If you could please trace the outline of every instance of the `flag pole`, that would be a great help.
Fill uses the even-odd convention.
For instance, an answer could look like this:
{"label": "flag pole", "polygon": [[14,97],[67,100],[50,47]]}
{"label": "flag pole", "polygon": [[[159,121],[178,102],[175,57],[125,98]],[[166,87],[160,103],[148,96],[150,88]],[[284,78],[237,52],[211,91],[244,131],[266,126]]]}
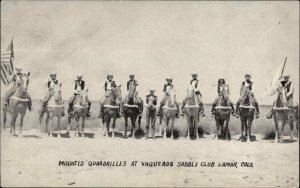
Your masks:
{"label": "flag pole", "polygon": [[287,59],[287,58],[286,56],[284,63],[281,74],[280,79],[281,79],[284,71]]}

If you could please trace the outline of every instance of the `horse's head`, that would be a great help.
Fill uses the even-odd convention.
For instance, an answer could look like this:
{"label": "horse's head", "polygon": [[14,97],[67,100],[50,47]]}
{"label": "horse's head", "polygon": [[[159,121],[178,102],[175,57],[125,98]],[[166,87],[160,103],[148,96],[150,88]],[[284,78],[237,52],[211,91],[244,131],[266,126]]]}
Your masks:
{"label": "horse's head", "polygon": [[193,98],[195,94],[194,88],[192,87],[188,87],[187,92],[187,97],[189,98]]}
{"label": "horse's head", "polygon": [[147,108],[151,110],[154,110],[155,109],[155,105],[153,104],[154,98],[155,97],[151,96],[150,95],[148,104]]}
{"label": "horse's head", "polygon": [[134,84],[130,84],[129,87],[129,91],[128,89],[129,93],[128,96],[130,98],[134,97],[136,90],[136,86],[138,85]]}
{"label": "horse's head", "polygon": [[176,94],[174,89],[170,89],[168,92],[167,102],[168,104],[169,105],[173,106],[175,104]]}
{"label": "horse's head", "polygon": [[25,92],[26,92],[28,88],[29,82],[29,80],[30,72],[26,73],[28,74],[22,74],[20,81],[20,85],[19,85],[24,93]]}
{"label": "horse's head", "polygon": [[281,86],[277,89],[278,93],[278,96],[276,101],[276,105],[279,106],[286,106],[287,104],[287,91],[286,87]]}
{"label": "horse's head", "polygon": [[54,98],[55,101],[57,101],[61,100],[61,86],[62,85],[58,84],[54,86],[52,90],[52,94]]}
{"label": "horse's head", "polygon": [[81,106],[86,107],[88,104],[88,90],[83,90],[79,92],[79,97],[78,95],[79,102]]}
{"label": "horse's head", "polygon": [[118,103],[120,103],[122,100],[121,89],[121,85],[117,86],[116,87],[111,89],[112,95],[111,96],[113,97],[113,101],[114,100]]}

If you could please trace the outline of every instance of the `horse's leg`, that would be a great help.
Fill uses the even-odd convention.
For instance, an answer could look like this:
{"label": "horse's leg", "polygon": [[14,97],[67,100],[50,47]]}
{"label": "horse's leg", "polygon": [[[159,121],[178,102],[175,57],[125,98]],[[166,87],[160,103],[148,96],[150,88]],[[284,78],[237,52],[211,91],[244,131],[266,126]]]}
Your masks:
{"label": "horse's leg", "polygon": [[85,136],[84,132],[85,126],[86,117],[82,117],[82,136],[80,137],[84,138]]}
{"label": "horse's leg", "polygon": [[171,122],[171,138],[174,139],[174,123],[175,119],[176,118],[172,117]]}
{"label": "horse's leg", "polygon": [[20,120],[19,124],[20,126],[19,135],[22,136],[22,130],[23,122],[26,111],[24,113],[23,111],[20,115]]}
{"label": "horse's leg", "polygon": [[115,138],[115,123],[117,118],[115,117],[113,118],[112,127],[112,137]]}
{"label": "horse's leg", "polygon": [[[7,110],[6,109],[2,111],[3,113],[3,132],[5,132],[5,126],[6,122],[7,118],[6,120],[7,114]],[[1,127],[1,129],[2,129],[2,128]]]}
{"label": "horse's leg", "polygon": [[111,119],[110,117],[107,117],[106,122],[106,137],[109,137],[109,127]]}
{"label": "horse's leg", "polygon": [[128,123],[128,119],[127,115],[124,114],[125,126],[124,138],[125,137],[127,137],[127,131]]}
{"label": "horse's leg", "polygon": [[11,128],[10,133],[14,135],[16,135],[15,129],[15,125],[18,114],[19,113],[15,113],[15,115],[14,113],[11,119]]}
{"label": "horse's leg", "polygon": [[132,133],[132,138],[134,138],[135,133],[136,129],[135,124],[136,118],[134,117],[129,118],[131,119],[132,130],[131,135]]}
{"label": "horse's leg", "polygon": [[200,138],[198,129],[199,125],[198,126],[199,122],[199,121],[198,117],[193,119],[195,120],[194,121],[195,125],[194,123],[195,129],[195,134],[197,139]]}
{"label": "horse's leg", "polygon": [[293,136],[294,132],[293,134],[294,129],[294,125],[293,121],[295,120],[291,119],[289,120],[290,132],[290,141],[293,141]]}
{"label": "horse's leg", "polygon": [[243,141],[244,135],[244,123],[242,119],[241,120],[241,139],[240,137],[241,141]]}
{"label": "horse's leg", "polygon": [[251,139],[251,130],[252,122],[250,119],[248,122],[248,133],[249,141],[253,141]]}
{"label": "horse's leg", "polygon": [[226,120],[225,125],[225,135],[226,133],[225,138],[226,140],[230,140],[229,126],[229,124],[230,114],[228,118],[227,116],[227,120],[226,118],[225,122]]}
{"label": "horse's leg", "polygon": [[186,116],[187,121],[188,123],[187,136],[188,137],[190,137],[190,132],[191,124],[190,120],[191,122],[191,117]]}
{"label": "horse's leg", "polygon": [[170,118],[166,117],[164,117],[164,123],[165,121],[164,126],[164,132],[163,136],[164,134],[163,138],[166,139],[167,126],[168,128]]}
{"label": "horse's leg", "polygon": [[57,136],[58,134],[58,138],[62,137],[61,136],[60,134],[61,128],[61,116],[59,115],[57,115],[57,122],[58,132]]}
{"label": "horse's leg", "polygon": [[274,143],[279,142],[278,138],[279,140],[279,135],[278,131],[279,133],[278,126],[278,122],[276,116],[274,116],[275,130],[275,136]]}
{"label": "horse's leg", "polygon": [[280,137],[280,143],[283,143],[284,131],[285,126],[286,122],[286,120],[282,120],[282,123]]}

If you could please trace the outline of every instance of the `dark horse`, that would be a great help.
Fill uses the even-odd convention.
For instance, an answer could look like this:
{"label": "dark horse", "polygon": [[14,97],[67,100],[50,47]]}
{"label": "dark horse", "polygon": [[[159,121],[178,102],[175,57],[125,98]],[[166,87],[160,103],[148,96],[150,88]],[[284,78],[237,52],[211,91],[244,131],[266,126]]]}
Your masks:
{"label": "dark horse", "polygon": [[109,127],[111,120],[113,120],[112,125],[112,137],[115,137],[115,124],[117,117],[118,119],[119,107],[120,102],[121,104],[122,99],[120,86],[118,86],[116,87],[111,89],[109,96],[105,99],[104,104],[104,114],[102,120],[103,125],[106,125],[106,135],[108,138],[109,132]]}
{"label": "dark horse", "polygon": [[[131,128],[131,132],[129,136],[134,137],[135,129],[135,125],[137,118],[138,118],[139,131],[140,129],[142,115],[138,117],[139,113],[139,111],[142,112],[143,110],[143,102],[141,98],[137,96],[135,96],[136,92],[136,86],[132,84],[129,87],[129,93],[126,99],[125,100],[125,105],[124,103],[123,108],[125,123],[125,130],[124,137],[128,137],[127,136],[128,118],[130,118],[132,127]],[[139,109],[140,108],[142,109]]]}
{"label": "dark horse", "polygon": [[[248,141],[248,137],[250,142],[251,140],[252,142],[251,133],[251,126],[254,119],[255,112],[255,108],[253,104],[251,91],[249,91],[247,87],[243,87],[241,93],[241,104],[238,109],[240,113],[241,127],[241,138],[240,136],[241,141]],[[245,131],[245,138],[244,135],[244,129]]]}
{"label": "dark horse", "polygon": [[[219,99],[215,108],[215,114],[216,128],[217,128],[216,132],[216,136],[218,139],[220,134],[222,137],[225,133],[225,138],[226,140],[230,140],[231,138],[229,129],[228,124],[229,126],[231,108],[230,104],[228,100],[229,90],[229,86],[227,85],[222,85],[223,89],[221,93]],[[225,124],[225,130],[224,127],[224,122]]]}
{"label": "dark horse", "polygon": [[[274,114],[275,131],[276,133],[274,142],[278,142],[282,143],[283,141],[283,136],[284,128],[287,123],[290,125],[290,141],[293,141],[293,137],[294,121],[296,121],[296,127],[298,132],[298,126],[297,121],[298,107],[294,107],[292,106],[288,107],[287,94],[287,90],[285,87],[281,87],[276,91],[278,91],[278,95],[273,108]],[[279,138],[279,128],[278,123],[280,120],[282,124],[281,126],[280,139]]]}

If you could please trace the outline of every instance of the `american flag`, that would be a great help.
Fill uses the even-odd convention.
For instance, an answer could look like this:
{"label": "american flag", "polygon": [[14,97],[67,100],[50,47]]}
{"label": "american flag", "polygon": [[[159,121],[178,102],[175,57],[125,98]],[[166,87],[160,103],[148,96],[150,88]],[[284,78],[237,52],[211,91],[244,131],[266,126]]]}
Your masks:
{"label": "american flag", "polygon": [[13,64],[14,58],[13,41],[13,39],[12,39],[9,45],[5,51],[1,53],[1,79],[5,85],[7,85],[11,83],[11,78],[14,73],[14,68]]}

